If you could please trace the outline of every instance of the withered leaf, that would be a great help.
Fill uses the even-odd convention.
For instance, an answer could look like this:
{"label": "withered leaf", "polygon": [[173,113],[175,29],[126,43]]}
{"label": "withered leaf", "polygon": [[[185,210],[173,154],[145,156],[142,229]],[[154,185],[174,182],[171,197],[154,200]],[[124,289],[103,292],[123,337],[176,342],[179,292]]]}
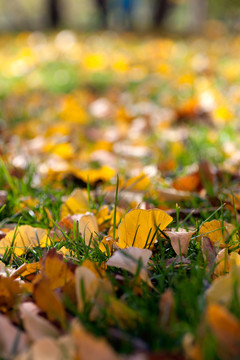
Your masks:
{"label": "withered leaf", "polygon": [[39,307],[39,308],[45,312],[47,316],[50,321],[56,321],[64,328],[65,328],[66,322],[66,317],[64,307],[62,302],[61,301],[53,291],[50,286],[50,282],[47,277],[42,277],[38,282],[34,284],[33,295],[34,298],[36,303]]}

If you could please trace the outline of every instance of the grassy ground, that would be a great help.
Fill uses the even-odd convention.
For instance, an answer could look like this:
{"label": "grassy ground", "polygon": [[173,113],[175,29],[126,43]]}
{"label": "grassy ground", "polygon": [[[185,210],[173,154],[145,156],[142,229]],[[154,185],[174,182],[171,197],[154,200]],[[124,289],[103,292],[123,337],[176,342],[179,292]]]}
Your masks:
{"label": "grassy ground", "polygon": [[[72,320],[78,318],[86,331],[105,338],[117,353],[139,356],[149,359],[218,359],[239,358],[239,277],[239,173],[238,126],[240,70],[238,64],[239,38],[224,38],[209,42],[202,39],[178,40],[151,38],[140,39],[131,35],[120,37],[110,33],[87,36],[77,36],[69,31],[57,35],[21,34],[14,37],[4,36],[0,39],[2,48],[1,75],[1,150],[0,188],[6,192],[2,202],[0,220],[3,237],[1,249],[2,261],[8,268],[7,272],[14,284],[21,279],[20,288],[8,298],[4,292],[10,286],[3,284],[3,295],[0,299],[0,309],[3,316],[29,336],[29,329],[20,314],[21,303],[30,302],[38,305],[40,315],[59,330],[59,338],[65,334],[73,341]],[[145,248],[137,243],[142,230],[149,225],[143,221],[136,230],[134,241],[126,246],[120,246],[121,237],[118,228],[128,212],[135,208],[152,211],[157,208],[174,217],[167,229],[194,231],[183,257],[179,239],[180,250],[174,250],[171,236],[155,223],[156,230],[150,246],[146,238],[147,247],[152,251],[147,267],[150,283],[139,279],[139,274],[143,267],[141,258],[130,257],[128,263],[138,263],[134,272],[106,264],[114,251],[122,253],[124,247]],[[43,247],[39,238],[33,247],[26,234],[26,248],[15,246],[18,230],[23,225],[47,230],[49,241]],[[37,295],[37,289],[45,275],[51,283],[51,295],[46,292],[47,303],[56,295],[64,313],[64,321],[51,313],[50,305],[42,305],[43,295]],[[46,260],[51,258],[74,267],[71,280],[56,286],[54,275],[54,260],[51,272],[46,269]],[[99,229],[87,242],[84,230],[80,232],[74,214],[91,211]],[[104,282],[93,295],[81,278],[74,277],[74,270],[85,267]],[[229,279],[227,288],[223,288],[229,298],[226,302],[212,287],[217,280],[233,274],[236,269],[235,286]],[[18,276],[12,280],[11,272],[24,264],[40,262],[40,270]],[[75,197],[62,212],[68,197],[77,187],[85,200]],[[2,350],[2,358],[14,357],[12,350],[20,351],[14,340],[10,351]],[[106,236],[110,236],[114,247],[100,248]],[[46,331],[42,330],[41,337],[32,339],[27,347],[29,352]],[[213,219],[219,221],[205,232],[200,230]],[[76,358],[86,358],[87,350],[76,350]],[[59,255],[47,255],[52,248],[64,254],[64,262]],[[225,254],[221,262],[218,257],[221,249]],[[209,289],[213,289],[214,301],[210,300]],[[231,334],[232,321],[237,330]],[[220,324],[222,318],[225,322],[224,330]],[[129,230],[136,225],[133,219]],[[55,339],[54,347],[60,348]],[[237,257],[234,264],[232,253]],[[21,284],[32,284],[31,288]]]}

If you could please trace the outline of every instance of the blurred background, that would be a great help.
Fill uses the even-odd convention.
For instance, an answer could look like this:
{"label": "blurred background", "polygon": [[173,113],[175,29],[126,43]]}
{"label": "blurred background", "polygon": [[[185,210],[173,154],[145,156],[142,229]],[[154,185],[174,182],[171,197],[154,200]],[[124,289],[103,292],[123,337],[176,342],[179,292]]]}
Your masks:
{"label": "blurred background", "polygon": [[211,26],[219,26],[216,21],[221,21],[232,30],[239,31],[239,22],[240,8],[239,0],[126,0],[18,0],[12,1],[4,0],[0,0],[0,31],[40,30],[55,28],[71,28],[76,30],[89,31],[93,31],[106,28],[119,31],[123,30],[146,31],[159,28],[173,32],[185,32],[200,31],[206,26],[206,21],[213,20],[215,21]]}

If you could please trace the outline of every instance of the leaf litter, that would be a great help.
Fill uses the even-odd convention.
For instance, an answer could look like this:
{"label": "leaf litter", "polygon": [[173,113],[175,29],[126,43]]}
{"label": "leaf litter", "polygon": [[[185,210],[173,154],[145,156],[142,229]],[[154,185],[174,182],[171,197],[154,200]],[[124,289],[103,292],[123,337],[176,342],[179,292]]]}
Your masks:
{"label": "leaf litter", "polygon": [[[126,35],[117,37],[110,33],[88,36],[63,31],[57,34],[24,33],[13,36],[1,35],[4,60],[0,65],[3,86],[1,90],[0,196],[0,357],[4,359],[110,359],[222,359],[239,358],[240,323],[239,186],[239,136],[237,123],[239,95],[239,67],[234,60],[239,54],[239,38],[229,37],[229,54],[226,58],[222,37],[214,41],[187,39],[182,42],[176,39],[153,37],[140,39]],[[74,46],[66,48],[65,41],[70,35]],[[59,74],[64,74],[65,83]]]}

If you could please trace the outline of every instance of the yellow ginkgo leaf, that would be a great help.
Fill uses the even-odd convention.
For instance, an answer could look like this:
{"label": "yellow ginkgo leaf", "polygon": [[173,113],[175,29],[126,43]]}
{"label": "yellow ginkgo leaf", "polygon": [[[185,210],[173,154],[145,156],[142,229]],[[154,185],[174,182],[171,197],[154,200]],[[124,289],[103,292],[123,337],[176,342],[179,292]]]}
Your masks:
{"label": "yellow ginkgo leaf", "polygon": [[61,207],[60,214],[61,219],[62,219],[68,215],[81,214],[82,214],[86,213],[89,209],[89,205],[87,196],[85,192],[79,188],[76,188],[70,195]]}
{"label": "yellow ginkgo leaf", "polygon": [[147,210],[135,209],[126,214],[123,222],[119,225],[118,229],[118,233],[119,239],[118,245],[120,248],[124,248],[132,246],[140,248],[148,247],[151,243],[153,244],[156,238],[158,233],[158,229],[162,230],[174,219],[165,212],[159,209]]}
{"label": "yellow ginkgo leaf", "polygon": [[[231,248],[236,246],[239,245],[239,244],[235,230],[235,227],[231,224],[228,223],[224,221],[224,222],[216,220],[212,220],[212,221],[204,223],[200,228],[199,231],[199,235],[209,237],[209,238],[214,246],[218,248],[222,248],[227,247]],[[230,240],[229,242],[228,244],[228,240]]]}
{"label": "yellow ginkgo leaf", "polygon": [[4,255],[7,248],[12,248],[15,255],[20,256],[25,253],[28,249],[39,246],[44,247],[48,245],[49,241],[47,234],[47,230],[39,228],[35,228],[31,226],[27,225],[23,225],[14,230],[10,231],[0,242],[0,255]]}

